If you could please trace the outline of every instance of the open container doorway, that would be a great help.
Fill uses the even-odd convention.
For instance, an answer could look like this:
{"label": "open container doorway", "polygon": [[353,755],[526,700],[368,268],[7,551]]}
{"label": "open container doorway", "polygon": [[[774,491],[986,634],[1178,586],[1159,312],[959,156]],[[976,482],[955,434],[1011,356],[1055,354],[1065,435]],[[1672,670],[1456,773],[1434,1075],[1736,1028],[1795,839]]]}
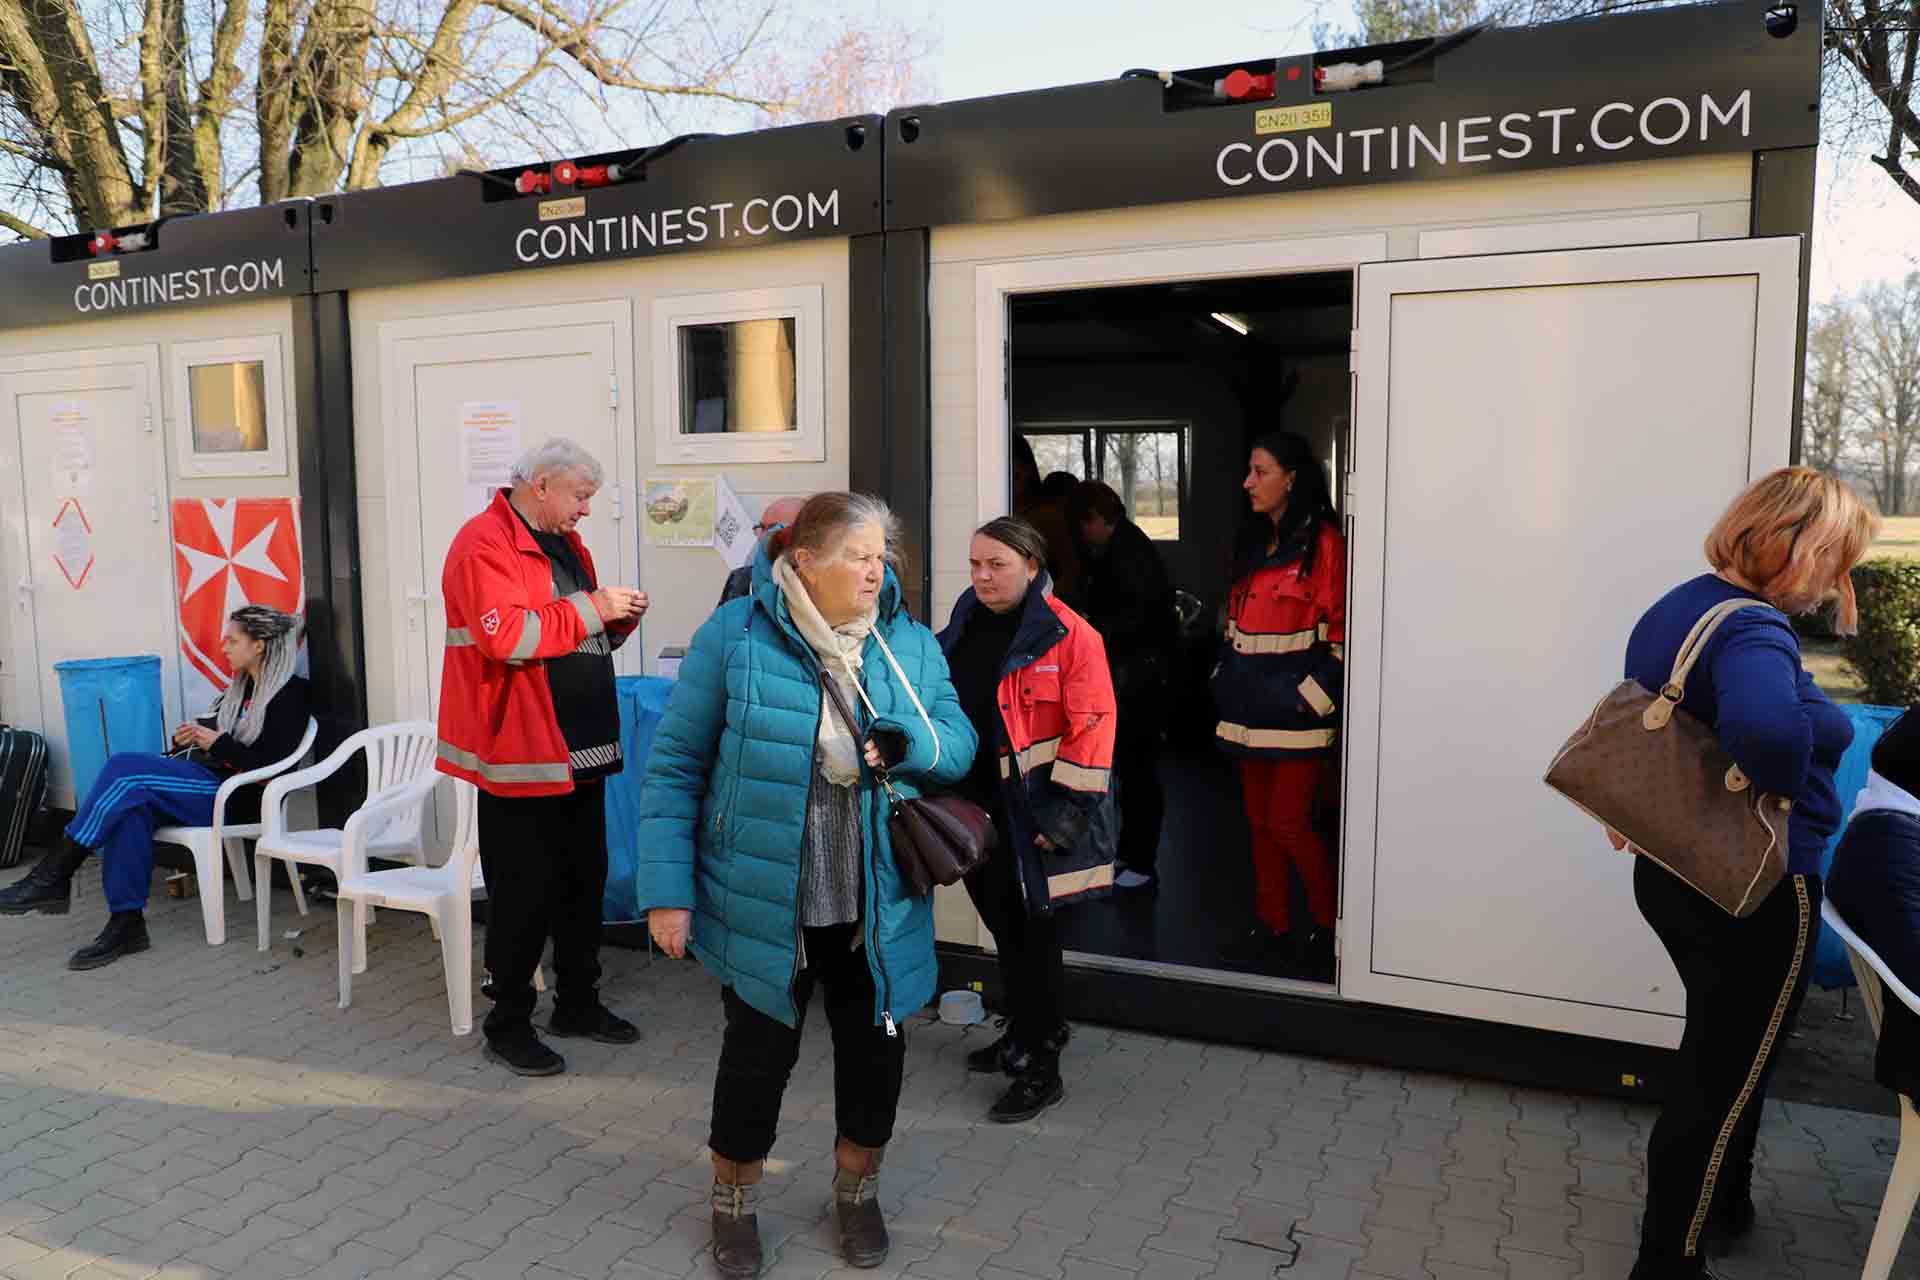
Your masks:
{"label": "open container doorway", "polygon": [[[1334,975],[1296,956],[1235,951],[1251,923],[1255,883],[1236,760],[1217,749],[1209,681],[1230,584],[1230,552],[1248,507],[1241,485],[1253,441],[1281,429],[1304,436],[1333,478],[1350,413],[1349,343],[1353,320],[1353,271],[1324,271],[1026,294],[1010,299],[1010,426],[1029,446],[1049,492],[1064,492],[1066,476],[1108,484],[1152,543],[1174,592],[1175,627],[1167,662],[1167,693],[1151,749],[1165,799],[1152,885],[1062,915],[1067,947],[1084,963],[1258,985],[1305,983],[1323,991]],[[1323,764],[1314,824],[1338,883],[1338,768],[1331,755]],[[1302,881],[1295,877],[1291,920],[1303,935],[1309,919]],[[1152,824],[1146,805],[1122,793],[1122,822]]]}

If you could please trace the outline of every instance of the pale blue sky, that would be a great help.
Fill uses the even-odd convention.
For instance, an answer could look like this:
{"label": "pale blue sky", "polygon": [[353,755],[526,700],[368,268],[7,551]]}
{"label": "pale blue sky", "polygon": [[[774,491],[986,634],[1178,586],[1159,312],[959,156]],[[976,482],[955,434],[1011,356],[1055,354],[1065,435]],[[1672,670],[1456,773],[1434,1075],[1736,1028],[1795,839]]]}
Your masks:
{"label": "pale blue sky", "polygon": [[[951,100],[1108,78],[1130,67],[1187,68],[1311,49],[1311,27],[1320,8],[1306,0],[1253,4],[1230,0],[949,0],[931,11],[942,45],[932,68],[936,98]],[[1823,153],[1820,200],[1816,216],[1812,292],[1817,300],[1920,267],[1920,206],[1898,193],[1881,171],[1850,157]],[[1350,11],[1344,0],[1329,0],[1323,13],[1338,18]]]}

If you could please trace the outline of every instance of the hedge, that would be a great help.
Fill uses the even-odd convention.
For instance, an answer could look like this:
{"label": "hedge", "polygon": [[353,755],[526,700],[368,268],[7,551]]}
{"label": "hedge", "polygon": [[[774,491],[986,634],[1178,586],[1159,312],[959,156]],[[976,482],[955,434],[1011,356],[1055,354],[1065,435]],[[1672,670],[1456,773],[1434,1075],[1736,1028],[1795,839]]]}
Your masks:
{"label": "hedge", "polygon": [[1865,683],[1864,701],[1874,705],[1904,707],[1920,701],[1920,561],[1885,558],[1864,562],[1851,574],[1858,603],[1859,634],[1843,639],[1841,652]]}

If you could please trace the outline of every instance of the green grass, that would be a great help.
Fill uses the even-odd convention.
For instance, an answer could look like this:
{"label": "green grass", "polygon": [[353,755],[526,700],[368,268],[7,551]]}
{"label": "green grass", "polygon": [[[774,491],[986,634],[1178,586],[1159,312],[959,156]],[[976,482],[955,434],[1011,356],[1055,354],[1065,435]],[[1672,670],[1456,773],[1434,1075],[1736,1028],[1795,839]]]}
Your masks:
{"label": "green grass", "polygon": [[1870,557],[1878,556],[1911,559],[1920,559],[1920,517],[1898,517],[1885,520],[1882,536],[1869,553]]}
{"label": "green grass", "polygon": [[[1841,655],[1839,641],[1802,638],[1803,664],[1823,690],[1837,702],[1856,703],[1863,701],[1865,690],[1857,674]],[[1896,517],[1885,520],[1881,539],[1870,550],[1868,558],[1920,559],[1920,517]]]}

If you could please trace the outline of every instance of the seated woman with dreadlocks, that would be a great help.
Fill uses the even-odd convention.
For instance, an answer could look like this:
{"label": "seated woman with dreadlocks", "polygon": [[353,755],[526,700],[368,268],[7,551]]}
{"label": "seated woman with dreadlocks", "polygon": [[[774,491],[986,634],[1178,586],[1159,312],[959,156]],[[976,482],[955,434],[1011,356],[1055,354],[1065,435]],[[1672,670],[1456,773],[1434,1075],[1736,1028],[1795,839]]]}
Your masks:
{"label": "seated woman with dreadlocks", "polygon": [[[251,604],[231,613],[221,643],[234,677],[205,718],[179,727],[173,736],[174,751],[161,755],[125,751],[111,756],[66,831],[63,841],[21,880],[0,893],[0,914],[67,913],[73,874],[91,851],[99,850],[110,919],[96,939],[69,958],[70,969],[94,969],[150,947],[144,916],[154,862],[152,832],[163,826],[210,826],[216,792],[227,777],[279,762],[299,748],[309,716],[307,682],[293,673],[300,628],[299,618]],[[257,821],[261,787],[246,787],[229,801],[224,820],[234,823]]]}

